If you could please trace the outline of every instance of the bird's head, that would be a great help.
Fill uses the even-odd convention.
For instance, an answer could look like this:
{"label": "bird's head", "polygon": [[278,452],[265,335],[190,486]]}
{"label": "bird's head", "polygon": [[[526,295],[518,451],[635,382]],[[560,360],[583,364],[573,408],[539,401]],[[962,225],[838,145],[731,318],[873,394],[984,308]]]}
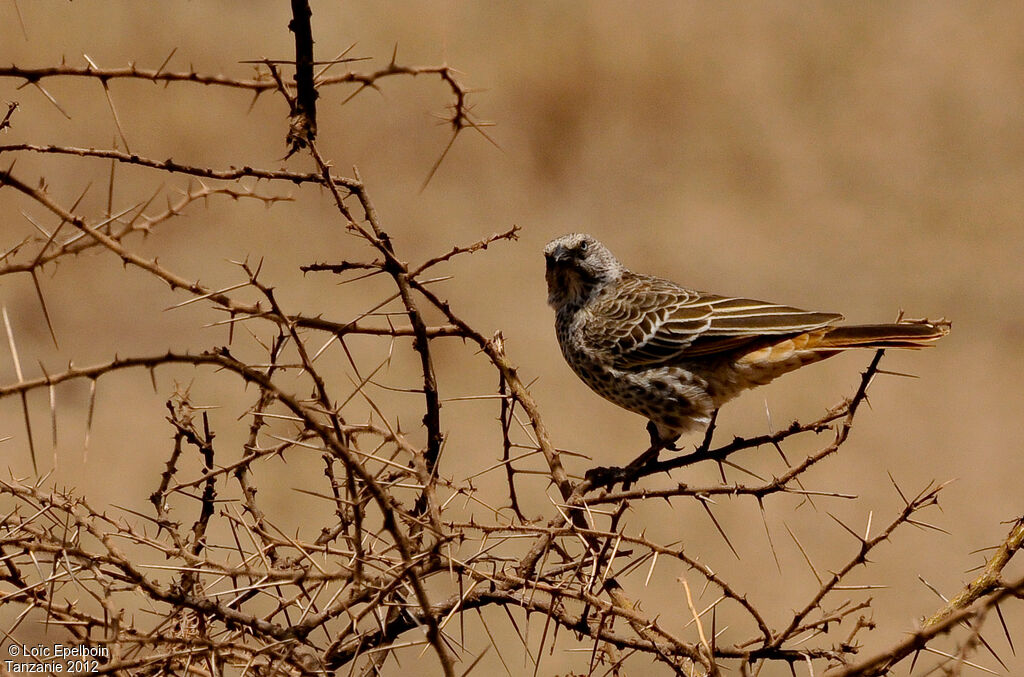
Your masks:
{"label": "bird's head", "polygon": [[625,270],[611,252],[599,241],[587,234],[573,233],[554,239],[545,246],[546,274],[548,289],[548,303],[557,310],[567,305],[581,307],[593,293],[605,285],[617,281]]}

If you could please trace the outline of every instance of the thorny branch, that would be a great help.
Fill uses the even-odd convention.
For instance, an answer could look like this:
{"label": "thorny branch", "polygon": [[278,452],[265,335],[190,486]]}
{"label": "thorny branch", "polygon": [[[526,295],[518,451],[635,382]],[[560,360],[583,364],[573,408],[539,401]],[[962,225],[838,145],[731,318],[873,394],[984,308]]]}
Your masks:
{"label": "thorny branch", "polygon": [[[880,530],[860,532],[839,522],[857,541],[845,558],[833,552],[817,588],[780,615],[761,606],[762,590],[743,586],[709,562],[690,526],[680,526],[678,540],[664,544],[628,518],[631,511],[658,498],[698,506],[727,534],[710,507],[713,497],[734,497],[762,514],[784,496],[854,499],[840,490],[809,490],[803,484],[847,443],[883,355],[876,352],[851,397],[811,422],[796,422],[782,430],[713,444],[630,471],[583,480],[584,463],[557,446],[501,335],[477,330],[424,274],[519,236],[518,226],[465,245],[440,244],[433,252],[404,251],[359,175],[338,176],[318,146],[315,102],[327,86],[357,85],[350,97],[393,76],[437,75],[450,92],[452,133],[483,126],[471,117],[467,91],[449,67],[388,65],[373,72],[315,73],[308,3],[294,1],[295,60],[259,60],[254,80],[160,68],[78,66],[0,67],[0,78],[34,86],[59,107],[42,82],[81,77],[103,86],[122,79],[198,84],[281,95],[291,104],[290,148],[314,163],[313,173],[239,165],[220,169],[122,151],[18,142],[0,146],[0,155],[34,154],[55,162],[127,164],[152,173],[160,188],[99,214],[56,198],[47,185],[9,166],[0,171],[0,187],[36,209],[29,230],[0,250],[0,275],[31,274],[49,324],[38,276],[87,251],[106,251],[87,265],[117,261],[169,286],[177,307],[196,303],[219,312],[233,330],[228,344],[110,359],[94,366],[41,371],[0,386],[0,399],[46,391],[54,437],[64,413],[55,396],[73,380],[90,384],[89,431],[97,393],[116,372],[146,372],[158,391],[179,378],[221,382],[250,407],[238,423],[244,443],[233,449],[225,421],[209,413],[177,384],[166,400],[169,444],[147,508],[112,508],[38,480],[0,480],[0,600],[19,610],[8,637],[30,613],[43,614],[52,631],[110,649],[102,671],[221,673],[227,668],[273,673],[380,672],[390,660],[413,660],[430,650],[444,674],[469,671],[482,656],[505,664],[509,649],[497,635],[516,638],[536,675],[555,647],[577,649],[585,674],[624,674],[625,666],[654,661],[685,675],[756,674],[767,665],[810,665],[814,675],[879,675],[945,636],[964,637],[951,661],[962,664],[979,643],[982,620],[1001,605],[1024,598],[1024,582],[1006,579],[1004,570],[1024,541],[1019,519],[976,579],[906,638],[895,635],[888,650],[862,658],[859,633],[873,628],[870,598],[850,599],[852,571],[868,566],[906,526],[929,526],[919,515],[936,504],[942,485],[931,484],[903,504]],[[303,272],[359,273],[341,289],[365,301],[364,311],[334,319],[290,310],[258,264],[238,263],[239,282],[216,288],[142,253],[141,240],[207,198],[257,199],[271,206],[305,198],[310,185],[329,192],[341,231],[365,244],[366,259],[309,263]],[[494,404],[494,441],[474,441],[477,465],[467,472],[444,459],[446,441],[462,434],[442,402],[453,382],[437,361],[436,340],[462,338],[465,355],[492,370],[495,391],[477,396]],[[821,437],[827,437],[773,479],[697,484],[675,477],[675,486],[646,487],[648,478],[707,461],[731,464],[738,453]],[[297,527],[257,490],[268,474],[320,504]],[[398,401],[407,392],[419,397],[422,426],[402,430]],[[162,211],[150,211],[165,182],[184,175],[190,183]],[[393,360],[416,364],[416,383],[384,387]],[[323,477],[291,477],[282,460],[319,462]],[[390,292],[367,300],[366,276],[389,280]],[[377,350],[355,350],[347,341],[358,334]],[[670,570],[684,586],[670,591],[660,580]],[[17,131],[11,103],[0,130]],[[477,484],[493,470],[504,475],[503,484]],[[296,69],[291,83],[281,73],[288,65]],[[638,486],[614,490],[625,479]]]}
{"label": "thorny branch", "polygon": [[289,29],[295,36],[295,93],[292,106],[290,127],[287,139],[290,155],[304,148],[315,139],[317,130],[316,101],[318,97],[314,74],[314,43],[311,24],[312,12],[308,0],[291,0],[292,19],[289,24]]}

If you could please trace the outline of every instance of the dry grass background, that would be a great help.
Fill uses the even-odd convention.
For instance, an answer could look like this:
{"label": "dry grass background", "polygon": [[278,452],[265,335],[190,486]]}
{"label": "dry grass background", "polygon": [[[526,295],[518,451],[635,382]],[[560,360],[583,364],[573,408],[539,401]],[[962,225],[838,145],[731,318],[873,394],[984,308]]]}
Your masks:
{"label": "dry grass background", "polygon": [[[1024,12],[1017,3],[787,3],[783,6],[700,3],[586,3],[325,2],[313,5],[318,58],[329,58],[355,42],[353,54],[386,64],[396,44],[402,63],[451,63],[463,72],[499,150],[474,133],[461,135],[425,192],[418,189],[448,138],[429,112],[442,112],[446,91],[434,79],[393,79],[341,106],[350,90],[332,89],[320,98],[320,149],[342,170],[358,166],[401,251],[430,253],[520,224],[521,240],[460,261],[442,289],[464,316],[485,333],[499,328],[544,412],[556,444],[588,454],[599,464],[623,463],[645,447],[644,422],[589,393],[561,361],[545,296],[540,249],[550,237],[582,229],[605,241],[628,266],[700,288],[843,312],[855,322],[890,321],[898,311],[953,319],[953,333],[931,351],[891,354],[882,366],[918,375],[920,379],[880,378],[846,448],[813,473],[817,487],[856,493],[858,500],[821,505],[852,524],[892,513],[900,504],[886,473],[910,489],[956,477],[933,520],[951,533],[905,532],[881,551],[861,582],[890,585],[875,592],[876,640],[895,637],[941,605],[918,575],[949,595],[957,591],[1012,519],[1024,512],[1021,385],[1024,381]],[[83,52],[102,66],[157,66],[175,49],[170,66],[247,76],[242,60],[292,55],[287,3],[18,2],[27,40],[9,0],[0,5],[0,62],[28,67],[83,62]],[[54,350],[28,277],[0,280],[0,300],[11,312],[23,362],[90,364],[113,356],[224,343],[224,328],[200,328],[219,317],[200,307],[160,312],[183,297],[104,254],[64,262],[43,281],[61,348]],[[353,241],[343,236],[328,197],[272,207],[214,200],[136,245],[171,268],[218,288],[238,280],[227,259],[266,256],[265,276],[292,307],[341,319],[364,308],[327,277],[302,276],[299,264],[348,258]],[[88,458],[81,453],[89,389],[80,384],[63,389],[60,439],[52,482],[142,510],[165,459],[170,434],[162,405],[177,377],[199,403],[217,404],[225,449],[232,444],[231,424],[249,405],[184,371],[163,373],[158,394],[140,375],[116,374],[101,382]],[[282,165],[285,104],[269,94],[247,114],[248,94],[137,82],[112,82],[112,92],[132,151],[203,166]],[[737,562],[703,514],[681,510],[667,521],[662,505],[641,509],[628,518],[659,539],[698,542],[705,561],[747,587],[764,608],[781,612],[817,585],[785,530],[793,529],[822,570],[855,549],[849,534],[785,496],[767,505],[782,572],[772,560],[756,504],[726,501],[716,513],[744,558]],[[68,121],[36,90],[0,81],[0,100],[21,103],[4,141],[110,147],[117,133],[97,83],[62,80],[47,85],[73,117]],[[766,402],[776,426],[814,415],[852,392],[869,354],[838,357],[744,396],[719,417],[722,437],[766,431]],[[450,402],[442,409],[450,436],[443,462],[453,468],[485,467],[495,460],[492,402]],[[20,156],[17,169],[25,176],[42,174],[66,205],[92,181],[85,204],[102,210],[108,166],[91,160],[50,163],[43,157]],[[458,343],[436,342],[442,397],[492,392],[491,372]],[[22,476],[30,470],[19,403],[0,401],[4,464]],[[302,523],[301,464],[292,464],[276,486],[264,477],[264,499],[290,508],[293,529]],[[0,232],[4,248],[27,233],[18,196],[0,191]],[[153,190],[147,173],[120,167],[115,200]],[[779,457],[765,450],[741,460],[762,476],[782,472]],[[395,386],[415,384],[415,364],[396,364],[385,380]],[[676,572],[666,567],[651,585],[677,596]],[[573,655],[556,653],[544,667],[551,675],[573,668]],[[0,359],[0,381],[16,380],[9,358]],[[689,470],[686,479],[716,478],[712,467]],[[403,425],[417,437],[416,401]],[[1018,610],[1007,622],[1022,637],[1024,621]],[[45,395],[37,393],[40,428],[45,432]],[[1012,674],[1024,665],[1003,650]],[[297,157],[291,167],[311,169],[309,159]]]}

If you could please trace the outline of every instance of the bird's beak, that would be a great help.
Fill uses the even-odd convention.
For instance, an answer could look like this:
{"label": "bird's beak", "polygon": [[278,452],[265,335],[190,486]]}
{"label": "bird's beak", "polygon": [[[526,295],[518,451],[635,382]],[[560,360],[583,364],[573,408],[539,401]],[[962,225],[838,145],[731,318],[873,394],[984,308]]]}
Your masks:
{"label": "bird's beak", "polygon": [[566,263],[569,259],[568,253],[564,247],[558,247],[545,256],[546,262],[546,266],[551,269],[557,265]]}

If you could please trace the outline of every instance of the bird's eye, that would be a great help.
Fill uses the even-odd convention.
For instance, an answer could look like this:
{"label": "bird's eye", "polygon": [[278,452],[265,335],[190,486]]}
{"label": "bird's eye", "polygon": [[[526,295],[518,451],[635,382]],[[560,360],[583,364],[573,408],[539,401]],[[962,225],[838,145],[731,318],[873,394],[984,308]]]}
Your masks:
{"label": "bird's eye", "polygon": [[578,250],[582,253],[586,252],[588,244],[588,242],[586,241],[581,241],[578,246]]}

